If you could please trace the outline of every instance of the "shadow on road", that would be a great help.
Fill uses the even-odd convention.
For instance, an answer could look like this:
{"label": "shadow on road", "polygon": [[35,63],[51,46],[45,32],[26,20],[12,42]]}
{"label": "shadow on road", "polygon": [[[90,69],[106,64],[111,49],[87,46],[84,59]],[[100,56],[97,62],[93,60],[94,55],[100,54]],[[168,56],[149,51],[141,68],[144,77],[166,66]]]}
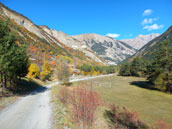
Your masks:
{"label": "shadow on road", "polygon": [[2,92],[0,92],[0,98],[3,97],[8,97],[16,95],[17,96],[22,96],[33,95],[44,92],[49,88],[43,86],[32,80],[30,81],[23,79],[21,81],[17,82],[17,84],[15,86],[11,87],[6,87],[8,88],[4,90],[2,94]]}

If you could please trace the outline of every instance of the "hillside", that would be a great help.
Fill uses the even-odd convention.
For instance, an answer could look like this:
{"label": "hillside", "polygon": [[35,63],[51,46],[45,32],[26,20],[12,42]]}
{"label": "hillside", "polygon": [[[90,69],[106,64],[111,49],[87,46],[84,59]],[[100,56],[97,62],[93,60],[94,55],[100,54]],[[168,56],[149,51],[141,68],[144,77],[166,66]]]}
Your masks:
{"label": "hillside", "polygon": [[110,37],[100,35],[96,34],[84,34],[80,35],[76,35],[72,37],[80,41],[86,43],[84,44],[92,50],[96,52],[96,54],[103,58],[109,63],[107,64],[118,64],[122,61],[128,57],[132,55],[136,52],[136,50],[128,45],[121,41],[116,40]]}
{"label": "hillside", "polygon": [[159,36],[161,34],[155,33],[151,33],[153,34],[145,35],[138,35],[136,38],[132,39],[124,39],[120,40],[122,41],[133,47],[138,50],[148,43],[150,41]]}
{"label": "hillside", "polygon": [[[30,56],[30,60],[40,65],[42,64],[42,59],[44,54],[46,53],[48,58],[49,62],[54,62],[58,60],[61,56],[65,56],[71,58],[75,60],[75,64],[87,63],[92,64],[98,63],[100,64],[104,64],[104,63],[103,59],[99,58],[95,53],[82,47],[76,48],[72,47],[69,43],[68,45],[69,40],[66,44],[65,40],[58,39],[59,36],[60,38],[60,35],[56,35],[57,33],[56,31],[52,31],[54,35],[49,34],[43,27],[40,27],[36,25],[30,20],[26,17],[12,10],[0,3],[0,13],[1,11],[0,20],[8,21],[9,26],[14,33],[15,33],[18,38],[17,44],[22,45],[26,45],[28,48],[28,53]],[[59,34],[63,34],[64,33],[59,32]],[[82,44],[81,42],[79,46]]]}
{"label": "hillside", "polygon": [[159,48],[160,43],[165,40],[170,40],[171,42],[171,46],[172,44],[172,26],[170,26],[163,34],[156,38],[152,40],[146,45],[139,50],[134,56],[134,57],[136,56],[140,56],[147,59],[152,59],[153,56],[155,52],[157,52]]}

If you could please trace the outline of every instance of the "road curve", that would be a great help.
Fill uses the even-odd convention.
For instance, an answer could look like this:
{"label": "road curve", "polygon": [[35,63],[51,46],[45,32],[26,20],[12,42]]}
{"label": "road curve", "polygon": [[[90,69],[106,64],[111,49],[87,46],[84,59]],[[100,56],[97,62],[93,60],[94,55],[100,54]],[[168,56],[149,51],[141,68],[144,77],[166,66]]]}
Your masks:
{"label": "road curve", "polygon": [[[55,83],[44,86],[46,87],[41,87],[35,90],[28,95],[24,96],[19,99],[14,103],[10,105],[4,109],[0,111],[0,129],[52,129],[52,122],[51,118],[52,112],[50,100],[50,92],[51,88],[54,84],[58,84],[58,82],[55,82]],[[86,77],[75,79],[69,80],[72,82],[87,80],[95,78],[103,77],[108,76],[113,76],[111,75],[99,75],[101,76]]]}

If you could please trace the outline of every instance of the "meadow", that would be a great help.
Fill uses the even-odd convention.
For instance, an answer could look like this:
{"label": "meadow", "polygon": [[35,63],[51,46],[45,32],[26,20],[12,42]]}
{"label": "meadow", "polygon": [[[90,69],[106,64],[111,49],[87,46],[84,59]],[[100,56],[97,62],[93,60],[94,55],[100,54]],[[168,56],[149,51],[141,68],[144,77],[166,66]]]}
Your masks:
{"label": "meadow", "polygon": [[83,82],[92,83],[93,87],[94,90],[98,92],[102,99],[106,102],[117,105],[121,107],[126,107],[132,111],[134,111],[138,112],[142,120],[151,125],[153,123],[158,120],[163,120],[169,123],[171,128],[172,126],[172,94],[165,93],[152,89],[147,89],[146,82],[145,78],[131,77],[111,76],[112,77],[107,77],[99,78],[85,81]]}

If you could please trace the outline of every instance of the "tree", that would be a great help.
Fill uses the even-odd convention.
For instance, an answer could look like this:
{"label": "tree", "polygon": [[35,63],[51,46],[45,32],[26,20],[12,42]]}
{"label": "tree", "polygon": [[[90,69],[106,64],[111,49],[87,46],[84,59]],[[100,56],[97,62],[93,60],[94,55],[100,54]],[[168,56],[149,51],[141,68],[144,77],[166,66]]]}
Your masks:
{"label": "tree", "polygon": [[57,67],[58,75],[59,76],[57,76],[59,81],[63,84],[65,84],[69,83],[70,72],[70,68],[69,67],[66,63],[63,63]]}
{"label": "tree", "polygon": [[147,66],[147,73],[146,71],[147,76],[147,80],[153,84],[158,88],[161,90],[163,90],[167,91],[172,92],[172,46],[170,46],[171,42],[170,40],[165,40],[160,44],[159,49],[160,50],[156,52],[154,56],[154,58],[151,64]]}
{"label": "tree", "polygon": [[29,73],[28,71],[28,76],[31,78],[35,78],[39,77],[40,73],[40,69],[39,68],[36,64],[32,63],[29,67],[28,69]]}
{"label": "tree", "polygon": [[143,72],[144,73],[146,66],[143,60],[144,59],[142,59],[138,57],[134,58],[134,59],[131,64],[131,75],[134,76],[142,76]]}
{"label": "tree", "polygon": [[28,60],[29,58],[26,53],[26,48],[22,46],[21,47],[17,45],[16,40],[17,42],[17,38],[14,33],[11,32],[8,26],[8,20],[6,21],[0,21],[0,68],[1,78],[1,82],[3,82],[5,87],[7,87],[7,81],[10,81],[10,85],[12,80],[14,82],[18,77],[20,78],[26,76],[28,67],[29,66],[29,62]]}
{"label": "tree", "polygon": [[131,75],[130,68],[131,70],[131,66],[130,63],[125,63],[121,65],[120,68],[119,75],[124,76],[130,76]]}
{"label": "tree", "polygon": [[42,72],[40,74],[42,80],[49,80],[51,76],[52,73],[51,68],[48,62],[45,62],[42,67]]}

